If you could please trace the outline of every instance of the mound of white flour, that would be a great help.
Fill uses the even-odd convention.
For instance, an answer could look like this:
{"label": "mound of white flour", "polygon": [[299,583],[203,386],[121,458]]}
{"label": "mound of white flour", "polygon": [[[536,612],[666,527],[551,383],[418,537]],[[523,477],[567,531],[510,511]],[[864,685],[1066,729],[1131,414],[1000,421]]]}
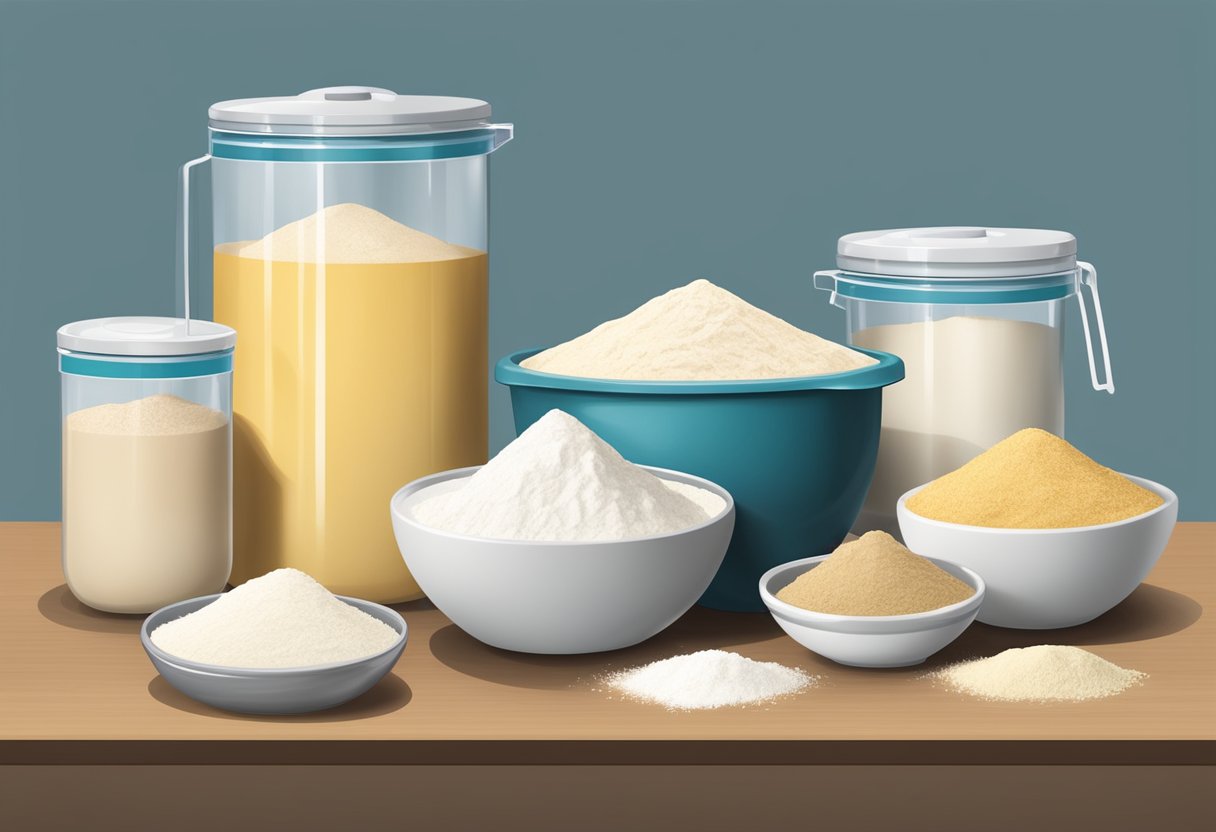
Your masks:
{"label": "mound of white flour", "polygon": [[605,680],[609,686],[633,698],[662,705],[673,710],[706,709],[765,702],[800,691],[815,684],[815,678],[801,670],[770,662],[759,662],[735,653],[719,650],[705,650],[694,653],[677,656],[613,674]]}
{"label": "mound of white flour", "polygon": [[721,512],[726,503],[717,495],[693,486],[663,480],[624,458],[577,419],[561,411],[551,410],[454,491],[443,493],[423,501],[413,508],[413,517],[424,526],[480,538],[550,541],[621,540],[669,533],[699,525]]}
{"label": "mound of white flour", "polygon": [[192,613],[159,626],[149,634],[153,644],[169,654],[200,663],[249,668],[303,667],[355,660],[380,653],[395,644],[400,635],[392,627],[335,597],[308,574],[285,567],[251,580],[220,596],[216,601]]}
{"label": "mound of white flour", "polygon": [[523,360],[522,367],[541,372],[591,378],[627,380],[751,380],[820,375],[852,370],[878,363],[874,358],[800,329],[702,278],[651,300],[624,317],[606,322],[585,334]]}

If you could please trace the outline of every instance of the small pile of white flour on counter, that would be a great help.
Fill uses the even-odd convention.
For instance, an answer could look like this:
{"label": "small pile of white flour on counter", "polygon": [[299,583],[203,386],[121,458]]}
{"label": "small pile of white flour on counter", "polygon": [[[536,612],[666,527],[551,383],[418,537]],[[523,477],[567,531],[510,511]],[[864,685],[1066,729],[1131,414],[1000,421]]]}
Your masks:
{"label": "small pile of white flour on counter", "polygon": [[849,371],[878,363],[872,357],[800,329],[702,278],[651,300],[624,317],[606,322],[585,334],[532,356],[520,364],[533,371],[589,378],[624,380],[749,380],[813,376]]}
{"label": "small pile of white flour on counter", "polygon": [[726,502],[716,494],[690,485],[664,480],[631,463],[578,420],[559,410],[550,410],[458,488],[424,500],[413,508],[413,518],[425,526],[468,536],[495,539],[546,541],[622,540],[666,534],[700,525],[722,512]]}
{"label": "small pile of white flour on counter", "polygon": [[1123,668],[1085,650],[1073,646],[1040,645],[1031,647],[1008,649],[994,656],[954,664],[932,674],[933,678],[958,691],[986,699],[1002,701],[1082,701],[1118,695],[1147,677],[1145,673]]}
{"label": "small pile of white flour on counter", "polygon": [[380,653],[396,643],[400,635],[394,628],[335,597],[308,574],[285,567],[249,581],[224,594],[206,607],[157,627],[150,635],[151,642],[166,653],[194,662],[244,668],[302,667],[357,660]]}
{"label": "small pile of white flour on counter", "polygon": [[735,653],[719,650],[703,650],[696,653],[681,655],[610,675],[605,681],[609,687],[637,699],[662,705],[673,710],[709,709],[765,702],[798,692],[813,685],[817,679],[801,670],[770,662],[759,662]]}

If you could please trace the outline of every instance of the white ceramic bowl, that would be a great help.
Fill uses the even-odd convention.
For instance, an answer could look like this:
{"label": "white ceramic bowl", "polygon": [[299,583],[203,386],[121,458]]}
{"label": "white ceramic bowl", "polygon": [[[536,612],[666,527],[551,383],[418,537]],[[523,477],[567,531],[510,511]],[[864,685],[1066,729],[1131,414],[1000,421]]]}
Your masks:
{"label": "white ceramic bowl", "polygon": [[689,475],[647,466],[647,470],[664,479],[690,484],[715,493],[726,502],[721,512],[700,526],[669,534],[621,541],[543,542],[473,538],[428,527],[413,519],[412,506],[457,487],[480,468],[472,467],[432,475],[406,485],[393,496],[390,505],[394,533],[405,563],[427,597],[460,628],[486,644],[513,651],[547,654],[575,654],[613,650],[636,644],[660,632],[686,612],[708,587],[724,557],[734,527],[735,511],[731,495],[717,484]]}
{"label": "white ceramic bowl", "polygon": [[875,668],[911,666],[921,663],[956,639],[973,621],[984,600],[985,586],[981,577],[971,570],[946,561],[930,558],[935,564],[971,586],[976,591],[970,598],[952,605],[921,613],[890,616],[847,616],[810,611],[778,600],[776,594],[803,574],[827,559],[830,554],[793,561],[776,567],[763,574],[759,584],[761,598],[780,627],[798,643],[818,654],[844,665]]}
{"label": "white ceramic bowl", "polygon": [[977,620],[996,626],[1025,629],[1050,629],[1077,626],[1098,617],[1124,600],[1148,574],[1166,546],[1177,517],[1177,496],[1167,487],[1145,479],[1126,475],[1131,481],[1160,495],[1166,501],[1156,509],[1126,520],[1101,525],[1059,529],[1003,529],[952,524],[922,517],[907,509],[907,500],[924,486],[909,491],[898,500],[897,514],[904,543],[916,554],[945,559],[964,565],[984,576],[988,594]]}

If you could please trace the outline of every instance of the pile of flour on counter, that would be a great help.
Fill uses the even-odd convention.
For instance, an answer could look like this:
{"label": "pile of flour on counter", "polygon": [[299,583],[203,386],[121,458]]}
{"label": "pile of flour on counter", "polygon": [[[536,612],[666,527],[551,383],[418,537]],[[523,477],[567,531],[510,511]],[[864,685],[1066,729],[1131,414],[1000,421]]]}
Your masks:
{"label": "pile of flour on counter", "polygon": [[816,679],[803,671],[772,662],[758,662],[736,653],[719,650],[703,650],[699,652],[677,656],[613,674],[604,679],[608,686],[633,698],[662,705],[672,710],[708,709],[765,702],[795,693],[813,685]]}
{"label": "pile of flour on counter", "polygon": [[702,524],[722,511],[726,503],[717,495],[694,486],[663,480],[622,458],[619,453],[575,418],[559,410],[550,410],[457,489],[426,499],[413,508],[413,517],[424,526],[480,538],[544,541],[620,540],[666,534]]}
{"label": "pile of flour on counter", "polygon": [[628,380],[752,380],[821,375],[849,371],[878,363],[872,357],[800,329],[702,278],[651,300],[624,317],[606,322],[586,334],[525,359],[520,366],[534,371],[590,378]]}
{"label": "pile of flour on counter", "polygon": [[1121,667],[1081,648],[1063,645],[1037,645],[1029,647],[1008,649],[994,656],[949,665],[931,676],[956,691],[986,699],[1001,701],[1084,701],[1117,695],[1145,679],[1147,674]]}

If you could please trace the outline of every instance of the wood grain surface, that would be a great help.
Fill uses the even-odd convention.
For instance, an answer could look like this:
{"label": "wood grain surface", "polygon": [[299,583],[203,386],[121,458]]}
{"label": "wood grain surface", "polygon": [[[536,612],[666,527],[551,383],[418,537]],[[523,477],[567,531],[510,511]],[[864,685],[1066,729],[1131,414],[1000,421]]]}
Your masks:
{"label": "wood grain surface", "polygon": [[[695,608],[661,635],[631,649],[593,656],[545,657],[508,653],[476,643],[425,601],[399,605],[410,627],[409,645],[393,673],[361,698],[329,712],[291,717],[254,717],[225,713],[185,698],[159,678],[138,643],[139,617],[102,614],[81,606],[64,586],[60,568],[58,523],[0,523],[0,556],[5,566],[0,600],[0,763],[466,763],[526,762],[552,764],[631,763],[957,763],[1216,764],[1216,620],[1204,610],[1216,603],[1216,524],[1179,524],[1166,552],[1146,582],[1119,607],[1092,623],[1067,630],[1028,632],[974,625],[952,645],[919,668],[875,671],[846,668],[821,659],[787,638],[766,615],[725,613]],[[923,678],[926,672],[951,661],[1039,643],[1075,644],[1149,676],[1146,683],[1110,700],[1062,704],[1009,704],[975,700],[940,688]],[[707,647],[734,650],[748,657],[800,667],[821,678],[818,686],[800,695],[763,706],[696,712],[674,712],[612,696],[598,681],[605,672]]]}

